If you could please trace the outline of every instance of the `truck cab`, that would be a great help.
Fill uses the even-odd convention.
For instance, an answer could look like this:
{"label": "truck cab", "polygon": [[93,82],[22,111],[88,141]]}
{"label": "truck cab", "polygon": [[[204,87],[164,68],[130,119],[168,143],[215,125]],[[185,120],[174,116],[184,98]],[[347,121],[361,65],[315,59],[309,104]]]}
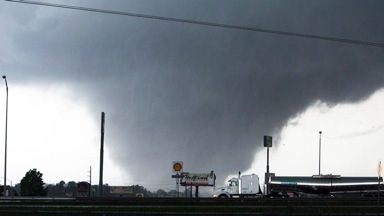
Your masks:
{"label": "truck cab", "polygon": [[259,179],[257,175],[253,174],[249,175],[244,175],[239,178],[231,178],[228,182],[228,186],[222,187],[218,187],[214,190],[213,195],[213,197],[227,198],[232,197],[251,197],[260,196],[261,194],[259,183]]}
{"label": "truck cab", "polygon": [[239,179],[237,178],[233,178],[228,181],[228,185],[223,187],[216,187],[213,194],[213,197],[225,198],[232,197],[233,194],[238,194],[239,192]]}

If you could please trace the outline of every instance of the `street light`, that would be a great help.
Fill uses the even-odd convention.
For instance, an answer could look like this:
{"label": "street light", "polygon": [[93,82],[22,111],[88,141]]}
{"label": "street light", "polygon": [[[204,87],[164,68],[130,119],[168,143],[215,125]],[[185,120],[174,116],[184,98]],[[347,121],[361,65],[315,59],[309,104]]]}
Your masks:
{"label": "street light", "polygon": [[6,115],[5,132],[5,155],[4,172],[4,196],[6,196],[6,184],[7,174],[6,176],[7,170],[7,132],[8,114],[8,87],[7,80],[5,75],[4,75],[1,77],[5,80],[6,90]]}

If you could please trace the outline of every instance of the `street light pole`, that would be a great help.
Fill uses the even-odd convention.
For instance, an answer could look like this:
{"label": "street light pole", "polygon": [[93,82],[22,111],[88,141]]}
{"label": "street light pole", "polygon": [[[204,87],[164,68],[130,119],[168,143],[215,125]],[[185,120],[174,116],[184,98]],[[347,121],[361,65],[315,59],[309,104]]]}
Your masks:
{"label": "street light pole", "polygon": [[322,131],[319,131],[319,175],[321,175],[321,137]]}
{"label": "street light pole", "polygon": [[5,75],[4,75],[1,77],[5,80],[6,90],[6,115],[5,132],[5,155],[4,172],[4,196],[7,196],[6,192],[6,188],[7,170],[7,134],[8,116],[8,87],[7,80]]}

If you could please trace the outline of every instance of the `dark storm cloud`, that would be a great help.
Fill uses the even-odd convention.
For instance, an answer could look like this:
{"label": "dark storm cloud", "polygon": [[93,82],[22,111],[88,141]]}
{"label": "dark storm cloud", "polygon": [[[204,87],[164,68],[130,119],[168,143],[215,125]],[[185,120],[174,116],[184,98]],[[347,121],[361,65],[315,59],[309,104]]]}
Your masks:
{"label": "dark storm cloud", "polygon": [[[28,8],[32,11],[28,21],[17,22],[17,28],[12,28],[11,48],[22,57],[7,65],[8,70],[13,69],[23,79],[70,83],[78,94],[86,95],[97,119],[101,110],[107,113],[106,143],[111,150],[114,161],[128,174],[136,179],[161,178],[169,180],[171,161],[182,160],[187,171],[204,172],[215,170],[219,177],[249,168],[256,151],[262,149],[262,135],[277,133],[287,120],[301,111],[316,100],[321,100],[331,104],[355,102],[368,96],[384,85],[383,60],[383,48],[246,31],[138,18],[51,8],[20,5],[1,2],[2,7],[11,7],[14,13]],[[99,1],[90,1],[81,5],[92,7],[146,14],[262,28],[383,43],[384,26],[382,25],[384,5],[382,1],[193,1],[140,1],[105,2]]]}

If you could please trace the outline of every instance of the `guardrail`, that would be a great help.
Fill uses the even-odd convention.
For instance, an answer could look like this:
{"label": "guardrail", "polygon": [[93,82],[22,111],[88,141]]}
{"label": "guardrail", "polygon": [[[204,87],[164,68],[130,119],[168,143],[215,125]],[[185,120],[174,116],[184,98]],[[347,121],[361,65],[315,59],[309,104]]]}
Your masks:
{"label": "guardrail", "polygon": [[107,197],[97,198],[79,198],[75,199],[59,198],[14,197],[14,199],[0,199],[0,215],[107,215],[154,215],[244,215],[380,215],[384,210],[384,205],[378,205],[377,198],[270,198],[187,198],[111,198]]}

